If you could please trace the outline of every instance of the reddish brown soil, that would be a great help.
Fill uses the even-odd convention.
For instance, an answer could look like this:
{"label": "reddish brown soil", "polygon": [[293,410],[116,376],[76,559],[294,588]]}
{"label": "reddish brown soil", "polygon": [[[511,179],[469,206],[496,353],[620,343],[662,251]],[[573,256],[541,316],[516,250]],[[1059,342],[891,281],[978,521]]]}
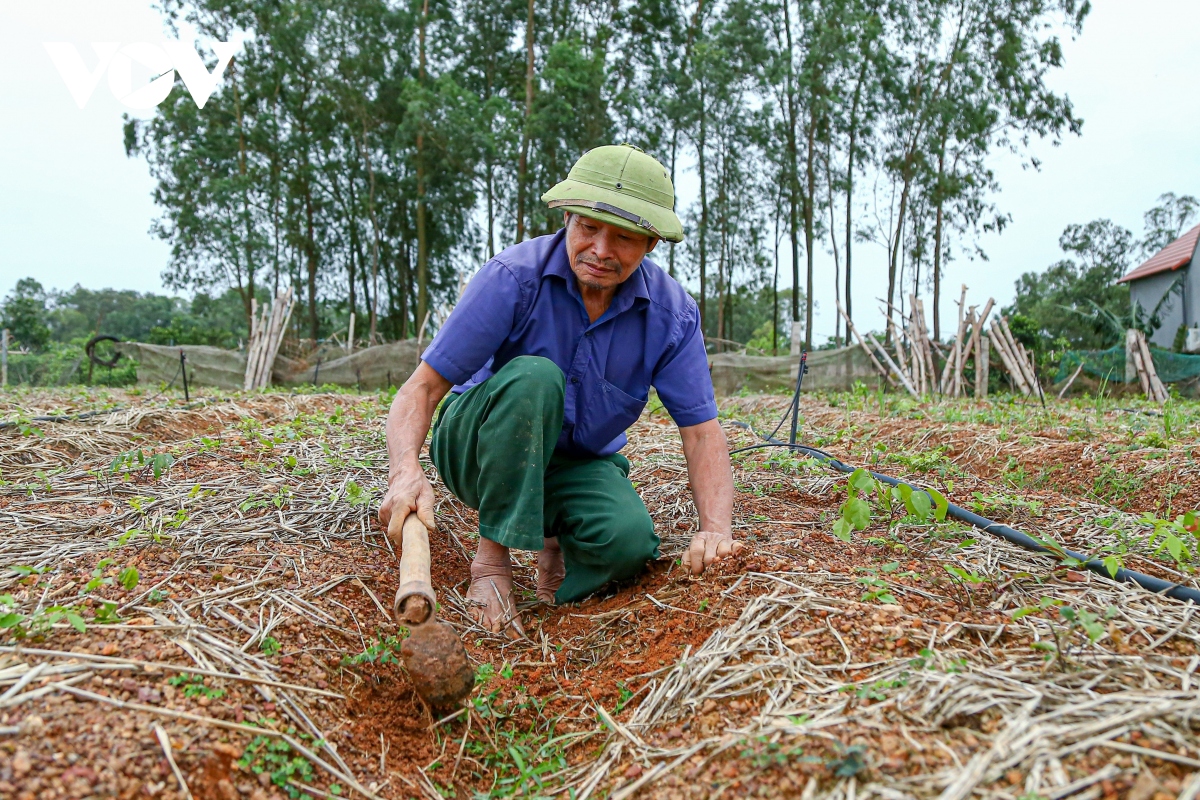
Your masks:
{"label": "reddish brown soil", "polygon": [[[596,704],[622,719],[639,704],[648,674],[670,666],[738,615],[754,588],[724,593],[745,571],[824,570],[853,578],[898,561],[891,583],[930,594],[903,593],[897,609],[858,602],[864,589],[852,579],[824,590],[856,604],[844,613],[815,612],[801,631],[809,657],[818,666],[911,658],[951,625],[997,625],[1008,618],[988,606],[1003,592],[999,581],[961,588],[947,579],[939,559],[918,547],[901,555],[881,544],[846,545],[825,532],[844,497],[840,484],[817,496],[790,487],[746,488],[736,498],[737,533],[754,545],[696,579],[664,556],[636,580],[569,607],[534,606],[525,613],[526,640],[510,643],[471,633],[463,640],[473,660],[494,670],[472,700],[471,713],[437,724],[397,662],[350,663],[374,639],[399,632],[367,590],[389,611],[398,583],[394,560],[345,540],[307,558],[306,570],[271,573],[277,585],[298,591],[344,575],[354,576],[322,596],[342,630],[315,626],[296,616],[273,632],[282,649],[271,658],[283,681],[343,693],[345,700],[318,698],[305,706],[358,779],[385,797],[428,796],[417,784],[427,778],[458,798],[489,790],[496,775],[481,750],[505,750],[492,736],[553,727],[555,735],[596,730]],[[176,744],[174,756],[196,798],[261,800],[286,794],[238,766],[251,735],[98,704],[60,692],[0,711],[0,726],[24,726],[22,735],[0,740],[0,797],[182,797],[151,727],[160,722]],[[1091,495],[1105,468],[1136,477],[1157,464],[1145,451],[1106,452],[1104,441],[1073,441],[1056,428],[1027,432],[1030,442],[993,441],[1001,426],[942,424],[857,411],[851,415],[852,442],[825,445],[847,461],[943,445],[955,471],[953,499],[999,490],[1018,465],[1040,483],[1028,494],[1052,505]],[[734,748],[710,762],[686,765],[657,785],[659,796],[800,796],[810,776],[827,781],[846,747],[863,746],[874,771],[894,776],[927,773],[969,758],[1003,721],[985,713],[946,730],[946,746],[915,747],[898,732],[855,729],[836,742],[809,739],[801,756],[778,762],[756,759],[762,750]],[[78,687],[118,699],[239,723],[251,721],[279,729],[280,711],[246,684],[206,680],[222,697],[185,697],[165,673],[100,671]],[[243,548],[227,571],[191,567],[170,577],[182,554],[169,544],[145,543],[121,563],[138,566],[145,586],[165,579],[170,601],[181,602],[250,579],[267,559],[252,547]],[[84,635],[61,627],[25,645],[186,664],[192,659],[158,633],[93,625]],[[231,408],[214,407],[179,416],[147,419],[136,430],[163,443],[219,435],[230,449],[252,449],[256,443],[232,426],[244,417]],[[441,592],[466,589],[473,512],[453,504],[442,510],[442,528],[431,537],[435,584]],[[719,733],[753,716],[757,705],[751,699],[707,704],[690,723],[648,734],[647,741],[665,746]],[[1167,480],[1145,480],[1116,503],[1128,511],[1162,511],[1200,505],[1200,480],[1168,496]],[[253,468],[256,464],[222,455],[182,458],[171,475],[178,482]],[[106,499],[100,494],[39,507],[54,515],[94,516],[103,537]],[[86,583],[103,553],[57,564],[55,588]],[[845,412],[806,399],[804,411],[815,434],[846,426]],[[1164,467],[1173,481],[1196,464],[1193,448],[1169,448]],[[677,518],[663,506],[652,507],[661,532],[685,532],[693,521]],[[588,738],[564,749],[574,764],[594,758],[601,740]],[[942,484],[945,478],[884,461],[881,471]],[[1165,791],[1179,792],[1182,768],[1155,764]],[[250,411],[265,423],[286,412],[285,400],[272,400]],[[23,492],[0,494],[0,509],[31,509]],[[358,398],[319,397],[306,410],[352,406]],[[1106,800],[1124,795],[1132,784],[1119,778],[1100,787]],[[1111,762],[1112,753],[1083,754],[1074,768]],[[122,600],[121,591],[109,586],[93,593],[93,606],[103,599]],[[641,424],[632,437],[658,435],[664,420]],[[231,633],[224,620],[192,610],[203,624]],[[663,484],[682,481],[678,473],[662,468],[652,477]],[[1194,654],[1181,645],[1168,644],[1181,666]],[[155,482],[143,474],[130,482],[149,495]],[[318,768],[312,785],[328,792],[332,781]],[[304,547],[283,544],[274,551],[301,558]],[[39,591],[36,575],[14,591]],[[620,775],[636,778],[637,765],[621,764]],[[273,509],[246,512],[269,520]],[[1007,780],[1019,795],[1020,774]],[[377,425],[366,410],[362,425]],[[1000,644],[1024,634],[1004,633]],[[847,682],[867,673],[850,670]],[[851,697],[850,705],[876,701]]]}

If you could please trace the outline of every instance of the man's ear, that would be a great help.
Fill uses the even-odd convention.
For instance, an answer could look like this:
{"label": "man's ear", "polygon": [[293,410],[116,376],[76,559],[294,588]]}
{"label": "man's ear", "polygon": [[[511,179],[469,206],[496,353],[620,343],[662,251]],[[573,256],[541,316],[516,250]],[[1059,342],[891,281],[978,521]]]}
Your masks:
{"label": "man's ear", "polygon": [[572,216],[572,213],[568,211],[564,211],[564,228],[568,227],[570,220]]}
{"label": "man's ear", "polygon": [[655,237],[650,237],[650,242],[646,252],[647,256],[654,250],[660,240]]}

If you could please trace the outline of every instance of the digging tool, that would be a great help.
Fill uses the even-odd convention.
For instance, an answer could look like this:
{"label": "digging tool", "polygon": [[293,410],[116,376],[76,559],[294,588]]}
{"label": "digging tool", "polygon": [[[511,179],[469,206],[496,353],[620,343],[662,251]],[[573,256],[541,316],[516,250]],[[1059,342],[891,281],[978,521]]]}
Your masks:
{"label": "digging tool", "polygon": [[432,707],[452,706],[467,696],[474,685],[474,672],[464,647],[454,629],[449,625],[436,619],[436,600],[431,581],[430,549],[427,529],[414,512],[404,517],[393,515],[388,528],[389,540],[401,549],[400,580],[393,611],[397,622],[409,626],[411,633],[402,643],[401,654],[418,694]]}

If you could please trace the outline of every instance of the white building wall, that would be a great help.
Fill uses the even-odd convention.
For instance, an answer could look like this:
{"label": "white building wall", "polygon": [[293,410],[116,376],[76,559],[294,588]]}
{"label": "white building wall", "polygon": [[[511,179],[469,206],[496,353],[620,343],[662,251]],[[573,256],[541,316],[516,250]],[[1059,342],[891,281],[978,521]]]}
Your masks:
{"label": "white building wall", "polygon": [[[1184,269],[1161,273],[1130,282],[1132,301],[1139,305],[1143,313],[1150,315],[1179,279],[1184,277],[1184,297],[1176,293],[1166,299],[1159,311],[1159,317],[1162,324],[1150,337],[1150,342],[1160,347],[1171,349],[1179,325],[1186,324],[1185,310],[1191,298],[1186,296],[1196,291],[1187,285],[1194,272],[1190,267]],[[1194,322],[1194,315],[1189,318]]]}

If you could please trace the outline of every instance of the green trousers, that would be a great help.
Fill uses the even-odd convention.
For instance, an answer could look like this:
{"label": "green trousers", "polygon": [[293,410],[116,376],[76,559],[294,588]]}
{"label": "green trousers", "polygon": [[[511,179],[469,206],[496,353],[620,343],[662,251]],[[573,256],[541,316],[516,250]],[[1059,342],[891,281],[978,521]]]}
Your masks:
{"label": "green trousers", "polygon": [[558,603],[582,599],[610,581],[634,577],[657,552],[659,541],[647,510],[628,479],[629,463],[621,454],[595,458],[569,458],[553,452],[563,424],[564,375],[549,359],[526,355],[513,359],[488,380],[457,396],[448,397],[435,424],[430,454],[444,482],[458,499],[479,512],[480,535],[507,547],[541,551],[545,537],[557,536],[564,556],[567,577],[555,595]]}

